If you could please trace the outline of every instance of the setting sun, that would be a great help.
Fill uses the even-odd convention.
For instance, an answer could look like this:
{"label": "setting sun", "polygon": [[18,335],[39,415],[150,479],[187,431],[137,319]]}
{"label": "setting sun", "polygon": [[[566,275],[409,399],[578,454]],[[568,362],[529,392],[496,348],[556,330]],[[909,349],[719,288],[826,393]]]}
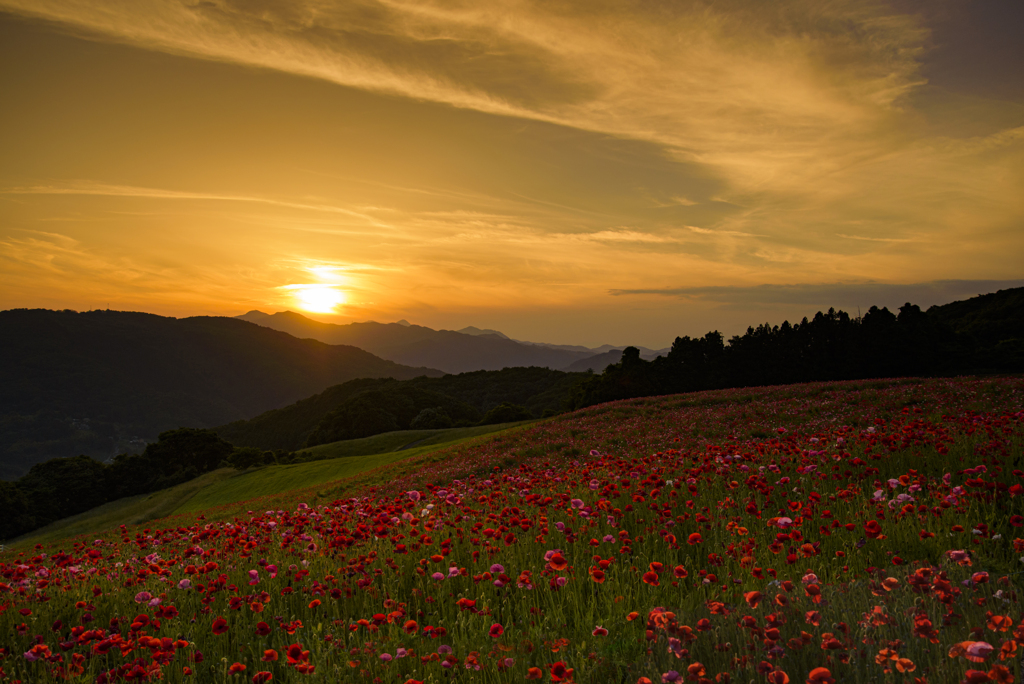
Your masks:
{"label": "setting sun", "polygon": [[307,312],[328,314],[337,313],[336,307],[345,303],[346,299],[345,295],[330,285],[315,284],[295,285],[289,287],[298,307]]}

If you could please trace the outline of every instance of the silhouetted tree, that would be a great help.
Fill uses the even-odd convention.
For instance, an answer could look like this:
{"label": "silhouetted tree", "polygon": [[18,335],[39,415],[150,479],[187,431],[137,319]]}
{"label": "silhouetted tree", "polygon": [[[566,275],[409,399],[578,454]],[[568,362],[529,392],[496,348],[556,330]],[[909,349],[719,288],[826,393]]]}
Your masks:
{"label": "silhouetted tree", "polygon": [[216,433],[208,429],[181,428],[177,430],[169,431],[160,434],[157,442],[147,445],[143,456],[152,467],[157,468],[165,475],[171,475],[177,471],[192,467],[202,474],[215,469],[232,454],[233,446],[219,437]]}
{"label": "silhouetted tree", "polygon": [[6,481],[0,481],[0,539],[10,539],[30,530],[36,526],[34,517],[31,515],[29,499],[17,484]]}
{"label": "silhouetted tree", "polygon": [[522,406],[509,403],[503,403],[489,410],[480,422],[481,425],[487,425],[527,420],[531,420],[533,417],[529,410]]}
{"label": "silhouetted tree", "polygon": [[409,427],[414,430],[427,429],[442,429],[452,427],[453,422],[442,406],[435,408],[425,408],[412,420]]}
{"label": "silhouetted tree", "polygon": [[45,525],[56,520],[90,509],[107,501],[104,485],[104,464],[83,455],[75,457],[54,459],[33,465],[27,474],[18,481],[18,486],[30,502],[30,512],[38,525]]}

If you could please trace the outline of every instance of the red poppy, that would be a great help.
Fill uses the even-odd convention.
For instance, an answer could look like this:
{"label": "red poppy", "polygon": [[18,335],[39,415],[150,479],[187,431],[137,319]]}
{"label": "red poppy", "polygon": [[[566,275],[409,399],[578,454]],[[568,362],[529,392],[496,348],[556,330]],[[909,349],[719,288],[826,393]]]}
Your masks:
{"label": "red poppy", "polygon": [[526,677],[529,680],[538,680],[542,678],[543,674],[541,669],[537,667],[532,667],[528,669]]}
{"label": "red poppy", "polygon": [[252,678],[253,684],[266,684],[273,680],[273,676],[271,672],[267,671],[262,671],[255,674]]}
{"label": "red poppy", "polygon": [[268,649],[264,651],[261,660],[265,662],[273,662],[278,660],[279,656],[277,651],[272,649]]}
{"label": "red poppy", "polygon": [[266,623],[261,621],[257,625],[255,631],[257,635],[262,636],[266,636],[270,634],[271,630],[270,626]]}
{"label": "red poppy", "polygon": [[236,662],[229,667],[229,674],[235,675],[236,674],[240,674],[246,670],[246,665]]}
{"label": "red poppy", "polygon": [[901,673],[912,672],[916,670],[916,664],[912,660],[905,658],[898,658],[896,661],[896,669]]}
{"label": "red poppy", "polygon": [[688,544],[695,545],[702,542],[702,536],[698,533],[691,533],[688,537]]}
{"label": "red poppy", "polygon": [[744,598],[745,600],[751,608],[756,608],[759,604],[763,596],[761,592],[757,591],[751,591],[744,594]]}
{"label": "red poppy", "polygon": [[657,573],[652,571],[647,571],[649,572],[644,573],[642,577],[643,582],[652,586],[659,586],[659,579]]}
{"label": "red poppy", "polygon": [[496,623],[491,626],[489,631],[489,635],[493,638],[498,638],[504,633],[504,629],[502,625]]}
{"label": "red poppy", "polygon": [[302,644],[296,643],[289,646],[286,652],[289,665],[299,665],[297,664],[308,662],[310,654],[308,650],[303,650]]}
{"label": "red poppy", "polygon": [[807,684],[834,684],[835,681],[830,671],[826,668],[822,667],[818,667],[810,671],[807,681]]}
{"label": "red poppy", "polygon": [[673,573],[675,577],[681,579],[685,579],[688,575],[688,571],[681,565],[678,565],[674,567]]}
{"label": "red poppy", "polygon": [[552,568],[558,571],[563,570],[569,566],[565,558],[561,554],[557,553],[551,556],[549,563]]}
{"label": "red poppy", "polygon": [[215,635],[219,635],[224,633],[228,631],[228,624],[227,620],[223,617],[217,617],[212,624],[212,631]]}
{"label": "red poppy", "polygon": [[994,665],[988,673],[991,679],[999,684],[1012,684],[1014,677],[1007,667],[1000,665]]}
{"label": "red poppy", "polygon": [[565,663],[563,661],[559,661],[554,664],[551,667],[550,673],[553,681],[556,682],[568,681],[572,679],[573,673],[573,669],[567,668]]}
{"label": "red poppy", "polygon": [[871,538],[875,539],[879,537],[881,533],[881,526],[879,522],[875,520],[870,520],[865,523],[864,527],[866,535]]}
{"label": "red poppy", "polygon": [[409,620],[403,625],[403,630],[408,634],[414,634],[418,631],[419,627],[415,620]]}

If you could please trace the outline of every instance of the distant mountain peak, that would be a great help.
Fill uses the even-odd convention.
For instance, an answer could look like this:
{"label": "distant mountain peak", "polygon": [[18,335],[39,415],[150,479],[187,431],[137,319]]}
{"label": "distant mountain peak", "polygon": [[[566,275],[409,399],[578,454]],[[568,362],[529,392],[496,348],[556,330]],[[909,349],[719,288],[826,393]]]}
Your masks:
{"label": "distant mountain peak", "polygon": [[487,335],[494,335],[504,339],[510,339],[509,337],[499,331],[491,329],[480,329],[474,326],[468,326],[464,328],[456,331],[454,331],[459,333],[476,336]]}
{"label": "distant mountain peak", "polygon": [[[535,365],[555,369],[564,369],[582,359],[591,359],[596,372],[611,363],[617,363],[624,345],[603,345],[595,349],[579,345],[563,345],[515,340],[496,330],[468,326],[458,330],[436,330],[401,319],[392,323],[370,321],[342,324],[318,322],[292,310],[268,314],[255,310],[236,318],[289,333],[300,338],[313,338],[329,344],[345,344],[364,349],[385,359],[406,365],[436,368],[448,373],[459,373],[480,370],[497,370],[504,367]],[[642,359],[649,360],[668,353],[669,349],[654,350],[639,346]],[[579,370],[586,370],[591,365],[583,365]]]}

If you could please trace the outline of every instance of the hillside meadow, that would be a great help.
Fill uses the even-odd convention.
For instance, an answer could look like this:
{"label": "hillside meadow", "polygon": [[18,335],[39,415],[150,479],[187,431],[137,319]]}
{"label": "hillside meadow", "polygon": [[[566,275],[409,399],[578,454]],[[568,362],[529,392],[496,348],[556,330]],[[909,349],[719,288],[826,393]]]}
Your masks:
{"label": "hillside meadow", "polygon": [[707,392],[606,403],[537,424],[416,455],[348,478],[253,497],[94,536],[51,542],[5,554],[0,562],[0,681],[335,682],[771,682],[1013,682],[1019,676],[1024,614],[1019,604],[1024,548],[1024,382],[1020,377],[846,382]]}
{"label": "hillside meadow", "polygon": [[59,520],[8,542],[9,547],[20,549],[40,543],[50,543],[80,536],[89,537],[123,524],[138,525],[160,518],[198,511],[213,515],[227,515],[231,505],[251,499],[256,496],[291,495],[292,491],[311,488],[325,483],[354,478],[360,474],[379,470],[401,460],[413,458],[485,435],[512,429],[521,423],[508,423],[483,426],[434,430],[397,431],[360,439],[337,442],[302,450],[297,454],[308,461],[291,464],[265,466],[241,471],[227,467],[208,472],[181,484],[151,493],[121,498],[76,515]]}

